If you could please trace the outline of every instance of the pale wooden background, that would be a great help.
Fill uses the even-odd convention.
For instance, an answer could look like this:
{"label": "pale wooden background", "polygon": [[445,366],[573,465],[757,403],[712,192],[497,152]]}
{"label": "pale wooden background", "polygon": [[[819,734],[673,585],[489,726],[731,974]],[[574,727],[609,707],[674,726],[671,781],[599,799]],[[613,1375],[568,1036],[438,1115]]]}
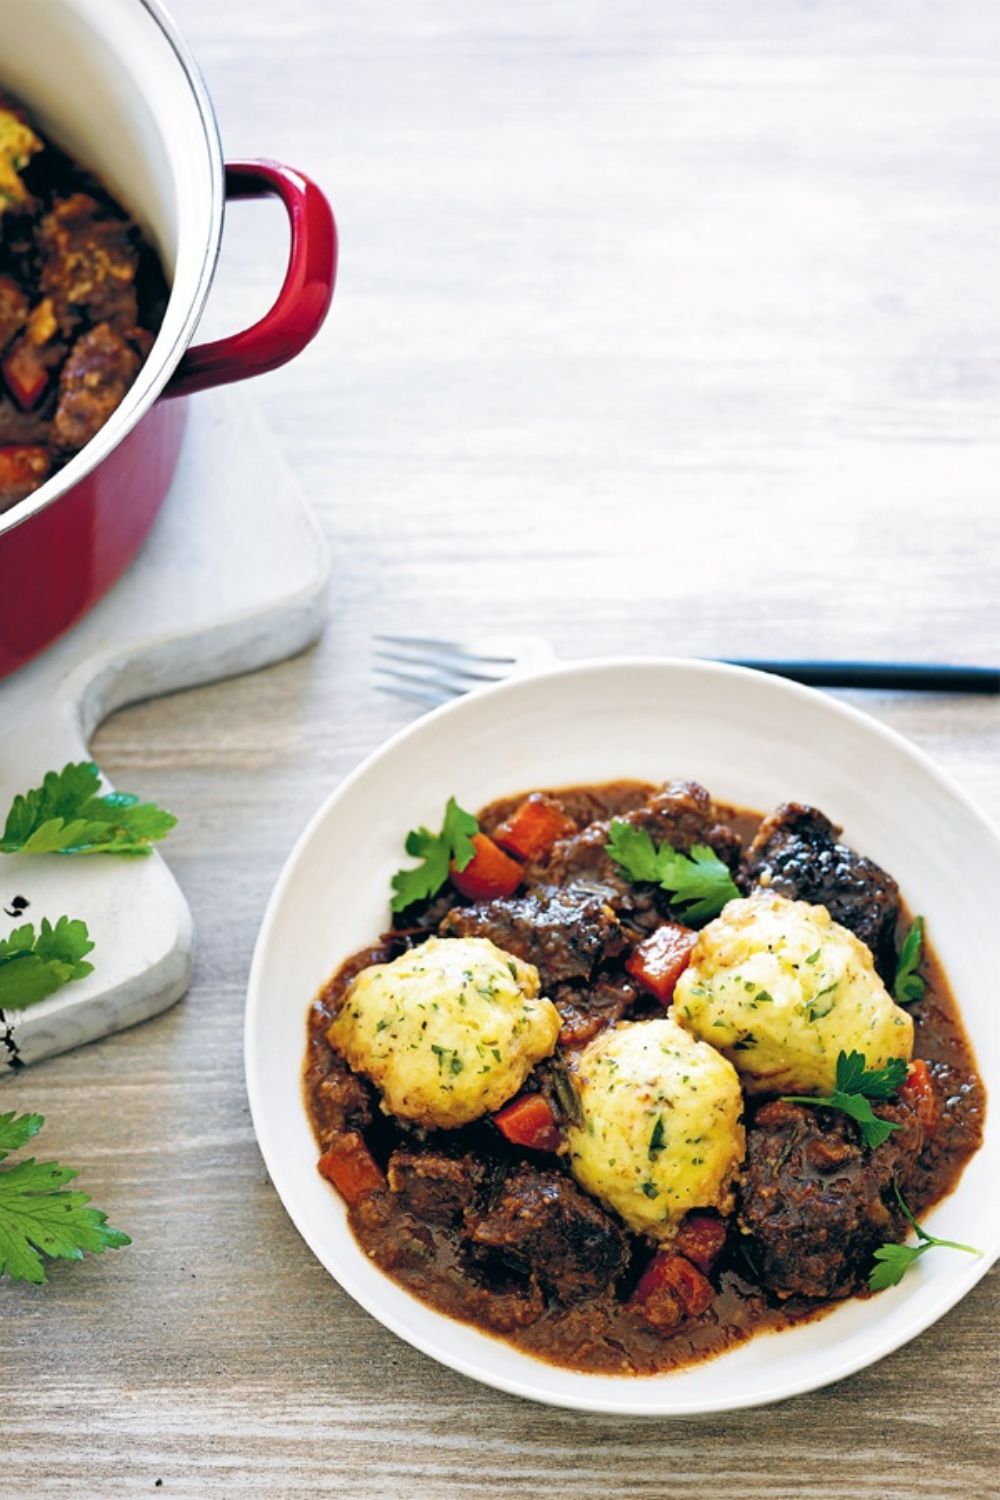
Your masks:
{"label": "pale wooden background", "polygon": [[[832,0],[827,4],[661,0],[176,0],[215,97],[229,154],[274,154],[312,171],[328,188],[341,221],[344,254],[335,314],[319,345],[257,393],[323,519],[338,559],[329,630],[315,653],[254,677],[122,712],[98,734],[94,750],[112,778],[157,797],[181,815],[169,855],[195,910],[200,946],[191,996],[164,1019],[16,1079],[2,1101],[48,1114],[45,1147],[84,1168],[86,1185],[136,1241],[130,1252],[55,1270],[47,1289],[2,1289],[2,1496],[498,1496],[595,1500],[611,1495],[903,1500],[997,1495],[997,1273],[938,1326],[879,1366],[830,1390],[769,1410],[699,1421],[643,1423],[548,1411],[479,1388],[399,1343],[340,1293],[298,1239],[267,1182],[252,1134],[242,1080],[240,1028],[245,976],[263,903],[293,839],[322,795],[409,714],[368,686],[369,640],[375,628],[459,633],[472,625],[546,632],[565,655],[618,651],[891,653],[987,660],[997,654],[1000,11],[990,0]],[[998,713],[982,701],[854,696],[945,764],[997,815]],[[233,326],[268,299],[283,246],[278,216],[250,205],[233,213],[211,326]]]}

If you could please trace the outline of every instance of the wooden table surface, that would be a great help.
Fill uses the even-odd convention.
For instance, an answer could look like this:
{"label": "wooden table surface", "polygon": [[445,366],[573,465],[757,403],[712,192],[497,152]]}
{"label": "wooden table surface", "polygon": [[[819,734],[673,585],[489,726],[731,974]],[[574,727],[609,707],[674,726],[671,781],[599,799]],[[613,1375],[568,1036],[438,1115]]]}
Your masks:
{"label": "wooden table surface", "polygon": [[[262,907],[292,842],[321,797],[410,714],[369,685],[369,643],[375,629],[447,634],[516,628],[549,635],[562,654],[891,654],[986,661],[997,655],[1000,11],[988,1],[843,0],[836,4],[538,0],[175,0],[214,95],[228,153],[277,155],[313,172],[328,189],[342,225],[342,270],[332,322],[311,352],[256,390],[323,522],[337,557],[327,633],[316,651],[252,677],[130,708],[102,727],[93,749],[112,779],[160,799],[181,817],[168,854],[195,912],[199,949],[189,998],[156,1022],[28,1072],[6,1086],[2,1103],[46,1113],[45,1150],[81,1167],[98,1203],[135,1238],[130,1251],[53,1269],[47,1288],[3,1288],[1,1496],[256,1495],[599,1497],[975,1497],[998,1495],[997,1272],[916,1342],[854,1379],[776,1408],[682,1422],[612,1420],[544,1409],[478,1387],[398,1342],[342,1294],[299,1240],[266,1178],[251,1129],[240,1060],[244,983]],[[997,816],[998,711],[988,700],[850,695],[930,753]],[[280,219],[258,204],[233,211],[210,323],[218,331],[266,304],[283,250]]]}

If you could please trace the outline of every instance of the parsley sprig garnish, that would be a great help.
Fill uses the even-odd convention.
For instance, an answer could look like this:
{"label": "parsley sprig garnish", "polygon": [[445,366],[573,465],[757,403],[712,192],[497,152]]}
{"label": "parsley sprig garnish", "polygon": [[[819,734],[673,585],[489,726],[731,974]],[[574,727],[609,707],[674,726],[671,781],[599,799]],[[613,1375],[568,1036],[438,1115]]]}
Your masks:
{"label": "parsley sprig garnish", "polygon": [[916,1246],[893,1243],[884,1244],[874,1252],[875,1265],[869,1274],[868,1284],[871,1291],[879,1291],[899,1283],[911,1265],[930,1249],[937,1247],[954,1249],[977,1256],[983,1254],[980,1250],[968,1245],[931,1236],[918,1222],[901,1195],[898,1184],[894,1177],[893,1186],[900,1209],[913,1228],[920,1242]]}
{"label": "parsley sprig garnish", "polygon": [[875,1115],[869,1099],[886,1100],[895,1096],[907,1077],[907,1064],[903,1058],[894,1058],[883,1068],[867,1070],[864,1054],[852,1051],[849,1055],[842,1050],[837,1057],[834,1092],[824,1096],[781,1096],[787,1101],[818,1107],[822,1106],[839,1110],[854,1119],[859,1126],[864,1145],[872,1149],[880,1146],[899,1125],[882,1120]]}
{"label": "parsley sprig garnish", "polygon": [[923,916],[916,916],[904,940],[899,953],[893,987],[894,998],[901,1006],[914,1003],[922,998],[926,989],[926,982],[918,971],[922,955],[924,920]]}
{"label": "parsley sprig garnish", "polygon": [[549,1069],[555,1095],[563,1115],[571,1124],[581,1127],[585,1124],[582,1104],[574,1082],[563,1058],[557,1052],[550,1060]]}
{"label": "parsley sprig garnish", "polygon": [[[131,1243],[129,1236],[108,1226],[105,1214],[90,1206],[90,1196],[80,1191],[63,1191],[64,1186],[79,1174],[72,1168],[28,1158],[0,1169],[0,1276],[9,1275],[13,1281],[46,1282],[43,1258],[81,1260],[85,1252],[100,1253],[105,1249],[122,1247]],[[38,1114],[15,1115],[11,1112],[0,1115],[0,1161],[23,1146],[40,1131],[45,1118]]]}
{"label": "parsley sprig garnish", "polygon": [[53,925],[43,917],[37,934],[33,924],[27,923],[13,930],[6,939],[0,940],[0,1009],[23,1009],[48,997],[68,982],[86,977],[94,968],[85,958],[94,948],[85,922],[63,916]]}
{"label": "parsley sprig garnish", "polygon": [[477,819],[460,807],[455,798],[449,797],[441,830],[436,835],[423,827],[408,833],[405,843],[406,853],[421,860],[421,864],[411,869],[400,870],[392,877],[391,884],[394,894],[391,900],[391,909],[395,912],[402,911],[415,902],[435,896],[447,879],[451,862],[460,871],[464,870],[475,856],[475,848],[471,837],[480,830]]}
{"label": "parsley sprig garnish", "polygon": [[728,902],[740,896],[728,868],[708,845],[694,844],[686,855],[665,842],[656,847],[649,832],[616,818],[610,825],[606,851],[633,881],[649,882],[658,885],[671,896],[671,905],[683,908],[683,915],[690,920],[708,919],[717,915]]}
{"label": "parsley sprig garnish", "polygon": [[47,854],[80,855],[103,854],[148,856],[151,843],[163,838],[176,824],[175,817],[153,803],[141,803],[136,795],[117,791],[101,793],[98,767],[92,762],[68,764],[59,772],[47,772],[41,786],[14,797],[0,841],[0,854]]}

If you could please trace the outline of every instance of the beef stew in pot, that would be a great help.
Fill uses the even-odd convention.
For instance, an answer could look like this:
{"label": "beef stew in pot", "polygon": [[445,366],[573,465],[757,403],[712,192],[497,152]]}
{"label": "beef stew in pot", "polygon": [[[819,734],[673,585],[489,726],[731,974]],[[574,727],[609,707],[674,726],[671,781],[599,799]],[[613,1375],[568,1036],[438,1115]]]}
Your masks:
{"label": "beef stew in pot", "polygon": [[133,220],[90,172],[37,131],[24,107],[0,92],[0,514],[33,492],[94,437],[126,396],[151,348],[166,307],[168,288],[158,255]]}

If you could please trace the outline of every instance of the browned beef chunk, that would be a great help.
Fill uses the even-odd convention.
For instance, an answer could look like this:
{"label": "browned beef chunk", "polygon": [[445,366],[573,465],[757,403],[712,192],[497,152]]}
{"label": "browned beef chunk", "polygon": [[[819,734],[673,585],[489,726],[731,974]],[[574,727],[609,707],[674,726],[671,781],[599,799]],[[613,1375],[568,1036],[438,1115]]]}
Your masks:
{"label": "browned beef chunk", "polygon": [[603,1210],[561,1173],[520,1165],[508,1175],[492,1208],[468,1219],[469,1241],[474,1249],[543,1285],[554,1297],[566,1302],[600,1291],[620,1275],[626,1263],[627,1247],[624,1234]]}
{"label": "browned beef chunk", "polygon": [[503,1333],[526,1327],[538,1320],[545,1310],[545,1302],[539,1283],[531,1281],[517,1286],[504,1287],[493,1284],[477,1284],[476,1279],[470,1279],[463,1296],[463,1312],[474,1324],[479,1323]]}
{"label": "browned beef chunk", "polygon": [[397,1202],[391,1193],[365,1193],[351,1209],[351,1221],[358,1231],[367,1252],[384,1268],[391,1271],[424,1271],[435,1255],[436,1238],[432,1229],[411,1215],[399,1212]]}
{"label": "browned beef chunk", "polygon": [[609,822],[597,821],[590,824],[578,834],[556,843],[543,870],[542,878],[558,885],[571,883],[590,888],[617,909],[629,909],[634,890],[631,882],[606,852],[609,835]]}
{"label": "browned beef chunk", "polygon": [[23,411],[0,390],[0,447],[8,445],[46,443],[48,434],[48,417],[36,411]]}
{"label": "browned beef chunk", "polygon": [[38,227],[37,243],[43,263],[39,282],[43,297],[50,298],[58,326],[66,337],[72,334],[83,317],[93,323],[108,322],[123,332],[139,323],[135,281],[140,259],[129,223],[99,206],[88,194],[78,193],[57,201]]}
{"label": "browned beef chunk", "polygon": [[390,1158],[387,1173],[390,1188],[410,1213],[427,1223],[451,1226],[461,1223],[467,1209],[471,1207],[487,1172],[486,1162],[474,1156],[453,1157],[434,1151],[413,1152],[397,1149]]}
{"label": "browned beef chunk", "polygon": [[737,835],[717,819],[710,795],[705,788],[695,782],[675,780],[653,795],[646,804],[627,816],[627,820],[649,832],[656,842],[665,842],[685,853],[695,844],[707,844],[731,868],[735,868],[741,855],[741,847]]}
{"label": "browned beef chunk", "polygon": [[29,309],[28,298],[18,283],[8,276],[0,274],[0,353],[2,353],[21,330],[27,320]]}
{"label": "browned beef chunk", "polygon": [[[430,1169],[424,1185],[418,1186],[407,1168],[400,1166],[399,1181],[407,1177],[406,1191],[413,1190],[414,1203],[406,1202],[399,1190],[364,1195],[351,1211],[351,1220],[365,1250],[384,1270],[404,1276],[412,1289],[430,1289],[433,1285],[432,1270],[442,1251],[441,1218],[432,1218],[436,1209],[443,1213],[448,1197],[441,1178],[440,1196],[435,1196]],[[482,1277],[477,1263],[465,1265],[468,1275],[451,1275],[449,1283],[455,1296],[451,1309],[473,1322],[507,1333],[538,1320],[546,1307],[539,1284],[527,1277],[506,1275]],[[457,1256],[464,1265],[464,1247],[455,1246]],[[434,1157],[442,1171],[446,1157]],[[404,1153],[396,1152],[393,1161]]]}
{"label": "browned beef chunk", "polygon": [[[645,932],[660,924],[665,906],[650,886],[636,886],[606,852],[610,820],[593,822],[576,836],[556,843],[544,872],[544,878],[560,884],[570,880],[591,887],[634,928]],[[736,868],[742,852],[737,835],[718,821],[709,793],[696,782],[672,781],[623,816],[620,820],[647,831],[657,843],[666,842],[685,853],[696,843],[708,844],[730,868]]]}
{"label": "browned beef chunk", "polygon": [[71,351],[60,374],[58,402],[52,426],[52,444],[64,453],[77,452],[96,434],[119,405],[133,382],[140,366],[139,357],[123,337],[107,324],[102,323],[81,336]]}
{"label": "browned beef chunk", "polygon": [[889,983],[895,968],[894,932],[899,912],[899,895],[896,881],[872,861],[837,841],[841,830],[815,808],[795,803],[784,804],[764,820],[747,853],[743,882],[751,888],[764,887],[784,896],[826,906],[833,919],[856,934],[870,948],[882,977]]}
{"label": "browned beef chunk", "polygon": [[620,1019],[630,1010],[637,997],[637,991],[627,978],[598,975],[592,982],[581,985],[559,985],[549,995],[561,1015],[562,1023],[559,1040],[562,1046],[575,1047],[584,1045],[603,1027]]}
{"label": "browned beef chunk", "polygon": [[747,1153],[739,1184],[739,1224],[751,1262],[764,1285],[781,1297],[841,1298],[862,1288],[879,1244],[904,1240],[908,1227],[896,1201],[892,1180],[895,1174],[904,1193],[922,1147],[923,1131],[915,1112],[903,1102],[873,1105],[878,1116],[901,1126],[875,1151],[862,1146],[856,1125],[841,1113],[776,1100],[758,1109],[747,1132]]}
{"label": "browned beef chunk", "polygon": [[562,980],[588,979],[601,960],[621,954],[629,943],[614,914],[601,895],[580,887],[540,886],[523,895],[453,909],[441,925],[442,936],[471,936],[489,938],[500,948],[537,966],[545,990]]}
{"label": "browned beef chunk", "polygon": [[349,1070],[346,1062],[330,1049],[328,1068],[314,1095],[317,1110],[320,1139],[325,1150],[333,1138],[352,1131],[361,1132],[370,1124],[372,1117],[371,1094],[369,1086],[363,1079]]}
{"label": "browned beef chunk", "polygon": [[616,783],[601,786],[561,789],[553,794],[567,816],[581,829],[596,821],[622,816],[640,806],[647,800],[651,790],[649,786],[642,783]]}
{"label": "browned beef chunk", "polygon": [[929,1068],[937,1112],[922,1157],[922,1167],[925,1172],[936,1173],[943,1167],[947,1175],[947,1162],[971,1153],[981,1147],[986,1104],[985,1091],[979,1077],[967,1067],[958,1067],[940,1060],[931,1060]]}

